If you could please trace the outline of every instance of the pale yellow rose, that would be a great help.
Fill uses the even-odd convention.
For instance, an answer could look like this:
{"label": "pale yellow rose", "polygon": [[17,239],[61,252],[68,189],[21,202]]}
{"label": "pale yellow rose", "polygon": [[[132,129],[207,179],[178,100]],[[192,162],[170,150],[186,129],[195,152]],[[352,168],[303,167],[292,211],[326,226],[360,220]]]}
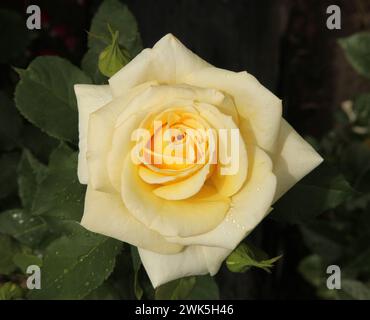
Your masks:
{"label": "pale yellow rose", "polygon": [[[154,287],[180,277],[204,274],[215,275],[223,261],[242,239],[246,237],[271,210],[273,203],[299,180],[321,163],[322,159],[314,150],[282,117],[282,101],[264,87],[251,75],[246,72],[234,72],[216,68],[195,55],[171,34],[164,36],[152,49],[145,49],[128,64],[109,79],[109,85],[91,85],[79,84],[75,86],[79,113],[80,147],[78,173],[80,182],[87,185],[84,214],[81,223],[85,228],[137,246],[144,266]],[[239,128],[241,133],[238,145],[239,151],[239,168],[234,175],[220,175],[220,165],[206,163],[186,166],[171,167],[140,164],[132,161],[131,152],[135,145],[131,134],[139,127],[149,128],[152,119],[162,119],[185,126],[207,126],[217,129]]]}

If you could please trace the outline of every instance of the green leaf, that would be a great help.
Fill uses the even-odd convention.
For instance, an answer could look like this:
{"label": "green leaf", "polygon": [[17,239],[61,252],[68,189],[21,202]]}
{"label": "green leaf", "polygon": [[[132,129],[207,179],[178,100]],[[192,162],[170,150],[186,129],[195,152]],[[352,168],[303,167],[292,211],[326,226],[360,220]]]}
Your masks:
{"label": "green leaf", "polygon": [[175,280],[162,285],[156,289],[155,294],[155,300],[214,300],[219,299],[219,293],[217,285],[212,276],[206,275],[204,276],[195,276],[187,277]]}
{"label": "green leaf", "polygon": [[118,291],[112,283],[109,280],[105,282],[102,285],[95,289],[84,298],[86,300],[120,300],[120,296]]}
{"label": "green leaf", "polygon": [[8,10],[0,9],[0,40],[1,38],[0,47],[0,63],[5,63],[10,61],[25,54],[26,47],[29,44],[30,38],[29,36],[30,32],[27,28],[25,22],[20,14],[16,12]]}
{"label": "green leaf", "polygon": [[337,290],[331,290],[327,288],[326,283],[327,277],[329,276],[326,272],[327,265],[319,255],[315,254],[308,256],[301,260],[298,267],[299,272],[307,282],[311,284],[315,289],[316,287],[316,292],[317,296],[323,299],[337,299],[338,297]]}
{"label": "green leaf", "polygon": [[73,85],[79,83],[91,83],[90,78],[86,76],[83,72],[66,60],[55,56],[43,56],[35,58],[23,73],[21,79],[16,87],[15,96],[16,105],[20,112],[32,123],[53,137],[64,140],[70,141],[76,143],[78,136],[78,118],[76,98],[74,92]]}
{"label": "green leaf", "polygon": [[155,298],[155,292],[156,290],[154,289],[152,284],[146,272],[141,272],[139,275],[140,283],[141,288],[142,286],[143,291],[143,295],[144,299],[150,300],[154,300]]}
{"label": "green leaf", "polygon": [[346,276],[356,277],[359,276],[364,275],[368,277],[370,277],[370,249],[368,249],[361,253],[356,255],[345,267],[342,274],[346,274]]}
{"label": "green leaf", "polygon": [[299,182],[285,195],[274,205],[274,210],[272,214],[272,219],[281,220],[291,223],[303,223],[311,221],[320,214],[328,210],[338,206],[353,196],[355,192],[346,180],[343,175],[339,173],[336,169],[328,165],[323,164]]}
{"label": "green leaf", "polygon": [[0,234],[0,258],[1,256],[0,263],[0,274],[7,275],[11,274],[16,268],[16,266],[13,261],[13,257],[18,251],[19,253],[19,248],[13,240],[9,237],[5,235]]}
{"label": "green leaf", "polygon": [[112,36],[112,43],[109,45],[100,53],[99,58],[98,66],[101,73],[108,77],[112,76],[128,63],[130,59],[127,52],[119,46],[118,41],[119,32],[117,30]]}
{"label": "green leaf", "polygon": [[363,94],[358,96],[357,96],[354,102],[353,106],[353,110],[356,116],[356,122],[355,120],[356,125],[366,127],[369,131],[370,129],[370,94]]}
{"label": "green leaf", "polygon": [[319,255],[315,254],[308,256],[301,260],[300,264],[299,262],[298,270],[305,280],[315,287],[318,287],[324,285],[325,271],[326,270],[325,265],[322,259]]}
{"label": "green leaf", "polygon": [[274,263],[282,257],[281,255],[270,259],[267,259],[264,254],[262,254],[260,250],[250,245],[244,244],[246,243],[242,243],[227,257],[226,264],[228,269],[233,272],[244,272],[253,267],[261,268],[267,272],[270,272],[270,268],[272,268]]}
{"label": "green leaf", "polygon": [[362,32],[350,36],[350,37],[340,39],[339,42],[345,53],[348,60],[356,71],[360,74],[370,79],[370,32]]}
{"label": "green leaf", "polygon": [[19,140],[20,134],[22,127],[22,120],[13,103],[3,92],[0,92],[0,150],[10,150],[14,148],[19,145]]}
{"label": "green leaf", "polygon": [[36,217],[24,212],[20,209],[13,209],[0,214],[0,232],[8,235],[13,237],[23,244],[27,245],[31,247],[36,247],[40,243],[47,232],[48,231],[48,227],[44,220],[40,217]]}
{"label": "green leaf", "polygon": [[61,144],[51,155],[48,168],[48,172],[46,178],[42,181],[37,190],[32,210],[33,214],[57,217],[64,219],[78,220],[79,221],[83,212],[83,203],[85,191],[85,187],[78,182],[77,177],[77,154],[64,144]]}
{"label": "green leaf", "polygon": [[[116,258],[116,262],[115,267],[113,272],[109,277],[108,281],[118,292],[120,299],[127,300],[132,300],[136,299],[134,288],[134,275],[132,263],[132,258],[131,254],[130,245],[123,243],[122,249]],[[141,273],[142,276],[145,273]]]}
{"label": "green leaf", "polygon": [[45,255],[43,260],[41,289],[30,291],[28,295],[29,299],[81,299],[85,297],[104,282],[112,272],[115,265],[115,259],[121,248],[121,243],[113,239],[87,231],[78,225],[80,224],[71,222],[74,231],[69,234],[63,236],[51,243],[46,250]]}
{"label": "green leaf", "polygon": [[343,279],[341,283],[342,290],[343,290],[346,295],[346,298],[349,298],[359,300],[370,300],[370,286],[364,284],[358,281],[354,280],[347,279]]}
{"label": "green leaf", "polygon": [[[110,42],[111,36],[107,26],[109,24],[113,30],[117,30],[119,33],[118,43],[127,50],[132,57],[142,50],[141,40],[135,18],[128,8],[117,0],[105,0],[99,8],[92,21],[88,41],[88,48],[97,48],[98,52],[102,51],[106,45]],[[102,41],[101,38],[106,40]]]}
{"label": "green leaf", "polygon": [[344,241],[343,232],[334,228],[329,224],[324,221],[319,222],[306,225],[300,227],[303,236],[304,242],[309,249],[313,252],[318,254],[322,257],[325,257],[325,261],[329,263],[334,261],[340,257],[343,253]]}
{"label": "green leaf", "polygon": [[370,192],[370,183],[369,179],[366,179],[368,174],[370,173],[370,148],[364,143],[356,142],[352,142],[343,152],[341,155],[341,166],[343,167],[342,171],[346,174],[346,177],[351,180],[355,189],[363,192]]}
{"label": "green leaf", "polygon": [[17,188],[16,174],[17,166],[19,159],[19,155],[16,151],[11,153],[7,153],[0,155],[0,199],[5,198],[15,192]]}
{"label": "green leaf", "polygon": [[107,82],[107,77],[100,73],[98,65],[99,55],[110,42],[111,36],[107,26],[110,25],[113,30],[117,30],[119,33],[118,43],[120,47],[126,49],[130,57],[135,57],[142,49],[142,44],[135,18],[125,5],[124,5],[117,0],[107,0],[102,3],[92,21],[88,41],[88,45],[89,49],[83,58],[82,63],[82,68],[94,81],[94,83],[101,84]]}
{"label": "green leaf", "polygon": [[98,66],[98,63],[100,51],[99,52],[97,48],[90,48],[85,54],[82,60],[81,65],[82,69],[85,73],[89,75],[95,84],[100,84],[107,83],[108,78],[101,73]]}
{"label": "green leaf", "polygon": [[26,273],[28,266],[32,265],[36,265],[40,267],[42,267],[42,259],[35,255],[27,253],[21,252],[22,253],[18,253],[13,256],[13,261],[16,266],[24,273],[26,274]]}
{"label": "green leaf", "polygon": [[133,246],[131,246],[131,256],[133,265],[134,275],[134,290],[136,298],[139,300],[142,298],[143,294],[143,290],[139,282],[139,272],[141,265],[141,260],[138,251],[137,247]]}
{"label": "green leaf", "polygon": [[18,285],[11,282],[7,282],[1,285],[0,286],[0,300],[8,300],[19,299],[23,297],[23,290]]}
{"label": "green leaf", "polygon": [[213,277],[209,276],[210,275],[206,275],[204,276],[197,276],[196,278],[196,282],[190,294],[187,298],[187,299],[194,300],[218,300],[219,298],[219,290],[216,282]]}
{"label": "green leaf", "polygon": [[[22,132],[22,139],[23,147],[29,150],[34,155],[44,163],[48,162],[51,153],[60,143],[60,141],[56,139],[51,137],[42,131],[38,128],[29,123],[24,125]],[[34,142],[37,141],[37,143]]]}
{"label": "green leaf", "polygon": [[34,157],[28,150],[24,150],[19,163],[18,168],[18,185],[19,195],[21,199],[23,207],[27,210],[31,209],[36,190],[37,185],[43,180],[47,172],[47,168]]}
{"label": "green leaf", "polygon": [[182,300],[187,298],[190,294],[194,287],[196,283],[196,277],[192,276],[193,277],[188,277],[175,280],[162,285],[156,289],[155,296],[155,300]]}

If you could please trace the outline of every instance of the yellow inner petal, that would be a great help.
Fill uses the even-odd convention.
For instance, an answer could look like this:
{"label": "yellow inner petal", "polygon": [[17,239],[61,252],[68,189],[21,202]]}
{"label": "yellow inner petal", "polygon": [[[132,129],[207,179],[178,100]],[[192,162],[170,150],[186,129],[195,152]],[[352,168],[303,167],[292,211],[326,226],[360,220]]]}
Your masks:
{"label": "yellow inner petal", "polygon": [[[174,103],[168,108],[162,108],[161,112],[148,114],[140,124],[140,129],[145,129],[149,133],[144,141],[140,154],[141,162],[138,169],[138,175],[146,183],[158,186],[152,190],[156,196],[167,200],[180,200],[189,198],[200,192],[207,180],[214,175],[219,175],[218,152],[218,137],[213,129],[220,129],[220,125],[226,124],[226,129],[233,127],[229,125],[231,117],[225,115],[220,112],[213,114],[208,120],[209,112],[202,112],[198,102],[186,103],[182,106],[182,101],[178,101],[179,106]],[[228,197],[238,190],[245,179],[245,173],[233,179],[228,178],[224,179],[220,178],[210,180],[210,184],[216,183],[216,188]],[[235,182],[238,182],[236,187],[229,186]],[[216,122],[211,118],[220,117]],[[247,158],[243,156],[242,162]],[[227,117],[227,122],[222,118]],[[242,171],[247,171],[246,166]]]}

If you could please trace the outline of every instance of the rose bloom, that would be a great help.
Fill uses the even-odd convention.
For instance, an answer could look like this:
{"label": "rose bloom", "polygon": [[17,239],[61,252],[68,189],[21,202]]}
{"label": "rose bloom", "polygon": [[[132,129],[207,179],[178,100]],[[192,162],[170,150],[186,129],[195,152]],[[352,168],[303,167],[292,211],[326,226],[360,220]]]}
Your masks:
{"label": "rose bloom", "polygon": [[[137,247],[143,264],[154,287],[178,278],[193,275],[216,274],[223,261],[272,209],[273,203],[299,180],[321,163],[322,159],[308,143],[282,118],[282,101],[264,87],[251,75],[246,72],[234,72],[214,67],[190,51],[173,35],[167,34],[151,49],[145,49],[128,64],[109,79],[109,85],[75,84],[79,115],[79,152],[78,175],[80,182],[87,185],[84,213],[81,223],[86,229],[124,241]],[[170,161],[173,156],[165,147],[182,139],[188,128],[199,129],[239,129],[240,134],[237,139],[228,138],[217,144],[217,150],[213,150],[205,139],[202,155],[206,161],[182,162]],[[159,138],[153,125],[156,120],[165,128],[174,128],[181,134],[170,139],[162,139],[162,148],[153,149],[152,145],[134,139],[137,128],[148,130],[150,142]],[[209,161],[224,154],[231,156],[227,149],[235,147],[237,169],[231,174],[223,174],[222,170],[227,170],[228,163]],[[133,150],[141,142],[143,147],[141,154],[134,162]],[[153,160],[154,155],[163,156],[161,162],[142,161],[149,154],[146,159]],[[197,154],[197,144],[193,143],[193,154]]]}

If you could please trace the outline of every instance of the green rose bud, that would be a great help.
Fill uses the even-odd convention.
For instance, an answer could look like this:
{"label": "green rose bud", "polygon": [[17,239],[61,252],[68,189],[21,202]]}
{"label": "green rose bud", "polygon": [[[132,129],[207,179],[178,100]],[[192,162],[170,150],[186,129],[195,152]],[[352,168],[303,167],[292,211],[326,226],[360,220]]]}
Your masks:
{"label": "green rose bud", "polygon": [[105,48],[100,54],[99,57],[98,66],[101,73],[108,77],[112,76],[123,67],[130,61],[129,55],[126,50],[125,50],[118,45],[119,31],[115,31],[114,35],[112,32],[112,43]]}
{"label": "green rose bud", "polygon": [[268,259],[265,253],[259,249],[253,246],[242,243],[230,254],[226,261],[226,264],[229,270],[233,272],[244,272],[252,267],[260,268],[270,273],[270,268],[273,267],[275,262],[281,258],[281,255],[270,259]]}

